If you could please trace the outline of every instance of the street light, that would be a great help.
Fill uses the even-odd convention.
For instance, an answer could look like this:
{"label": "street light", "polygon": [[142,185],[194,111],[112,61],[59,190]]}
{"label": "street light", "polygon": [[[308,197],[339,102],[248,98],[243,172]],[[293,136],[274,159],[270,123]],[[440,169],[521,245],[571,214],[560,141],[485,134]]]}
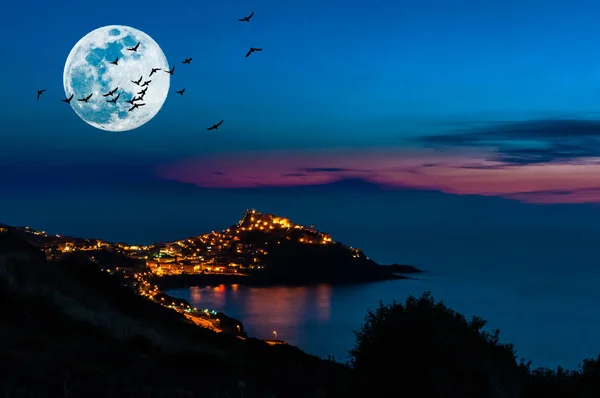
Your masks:
{"label": "street light", "polygon": [[277,332],[275,331],[273,331],[274,337],[276,341],[277,339]]}

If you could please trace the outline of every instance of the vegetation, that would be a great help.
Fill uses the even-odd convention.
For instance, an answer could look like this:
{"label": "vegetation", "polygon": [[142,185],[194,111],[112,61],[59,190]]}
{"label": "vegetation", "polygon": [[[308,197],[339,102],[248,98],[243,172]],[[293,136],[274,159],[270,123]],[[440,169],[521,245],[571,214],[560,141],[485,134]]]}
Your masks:
{"label": "vegetation", "polygon": [[469,320],[434,299],[427,293],[419,297],[410,296],[403,305],[395,302],[368,311],[363,325],[356,333],[356,346],[350,351],[351,361],[345,365],[308,355],[296,348],[285,345],[270,346],[258,339],[242,339],[196,327],[179,314],[135,294],[114,275],[100,272],[87,256],[68,255],[57,261],[48,261],[37,249],[9,233],[0,233],[0,347],[0,361],[3,365],[0,390],[4,397],[90,397],[187,397],[236,398],[280,397],[361,398],[365,397],[500,398],[583,398],[600,396],[600,358],[585,360],[578,370],[531,368],[530,363],[518,361],[513,345],[500,342],[499,331],[485,331],[485,320],[475,317]]}
{"label": "vegetation", "polygon": [[[25,246],[0,253],[0,342],[0,361],[3,365],[3,374],[0,378],[0,392],[6,397],[185,397],[237,397],[243,392],[245,398],[262,397],[272,394],[277,397],[311,397],[321,391],[332,397],[336,397],[349,370],[342,365],[305,354],[299,349],[286,345],[269,346],[263,341],[255,339],[242,340],[223,333],[217,333],[197,327],[175,312],[137,295],[128,288],[120,285],[118,277],[102,272],[81,256],[68,256],[56,262],[49,262],[30,247]],[[14,237],[0,233],[0,248],[3,241],[14,241]]]}
{"label": "vegetation", "polygon": [[409,296],[404,305],[394,302],[389,305],[380,304],[377,309],[368,311],[362,326],[356,333],[356,345],[350,352],[350,365],[353,371],[353,382],[352,389],[356,397],[429,397],[444,398],[448,397],[475,398],[559,398],[600,397],[600,358],[585,360],[579,370],[568,371],[561,368],[554,370],[543,368],[531,369],[530,363],[518,362],[513,345],[500,343],[498,329],[491,332],[483,330],[486,322],[478,317],[468,320],[462,315],[448,308],[441,302],[436,302],[428,292],[419,297]]}

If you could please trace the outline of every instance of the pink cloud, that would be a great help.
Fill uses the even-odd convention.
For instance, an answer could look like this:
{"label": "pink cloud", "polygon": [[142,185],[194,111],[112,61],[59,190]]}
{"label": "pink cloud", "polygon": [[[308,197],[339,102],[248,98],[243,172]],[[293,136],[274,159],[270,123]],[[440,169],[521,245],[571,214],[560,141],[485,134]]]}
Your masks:
{"label": "pink cloud", "polygon": [[184,160],[174,164],[164,165],[158,169],[158,176],[163,179],[193,184],[203,187],[226,188],[243,188],[273,186],[292,186],[326,184],[349,178],[357,178],[390,187],[407,187],[417,189],[434,189],[444,192],[458,194],[476,194],[508,197],[527,202],[546,203],[581,203],[600,202],[600,164],[589,164],[555,163],[507,167],[502,163],[485,160],[487,154],[464,150],[452,153],[420,149],[403,150],[397,149],[338,149],[332,150],[261,152],[237,154],[233,153],[207,157]]}

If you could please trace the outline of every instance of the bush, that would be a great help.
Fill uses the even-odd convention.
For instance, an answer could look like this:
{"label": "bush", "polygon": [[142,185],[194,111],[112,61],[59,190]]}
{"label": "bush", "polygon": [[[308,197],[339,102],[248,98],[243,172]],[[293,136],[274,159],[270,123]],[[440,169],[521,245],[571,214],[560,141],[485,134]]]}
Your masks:
{"label": "bush", "polygon": [[600,355],[595,359],[584,359],[578,370],[566,370],[559,366],[556,370],[545,368],[530,369],[530,363],[522,365],[522,389],[524,397],[528,397],[561,398],[565,397],[572,398],[588,398],[600,396]]}
{"label": "bush", "polygon": [[520,397],[519,368],[512,345],[499,343],[499,331],[495,330],[491,333],[482,330],[487,322],[475,316],[470,322],[462,315],[448,308],[441,302],[436,303],[428,292],[419,297],[409,296],[404,305],[394,302],[390,305],[380,304],[376,311],[368,310],[364,323],[360,329],[355,332],[357,339],[355,347],[350,351],[350,364],[354,371],[354,390],[356,396],[371,397],[459,397],[463,398],[510,397]]}

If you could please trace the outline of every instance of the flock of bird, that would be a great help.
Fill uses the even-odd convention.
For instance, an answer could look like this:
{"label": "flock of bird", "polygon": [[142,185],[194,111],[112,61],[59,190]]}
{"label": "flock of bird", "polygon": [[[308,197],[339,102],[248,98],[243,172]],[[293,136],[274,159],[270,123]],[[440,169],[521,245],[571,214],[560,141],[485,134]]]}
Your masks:
{"label": "flock of bird", "polygon": [[[132,83],[140,87],[141,91],[137,92],[137,96],[135,96],[130,100],[124,101],[131,105],[129,112],[130,112],[146,104],[142,102],[152,80],[145,80],[142,84],[143,76],[140,76],[138,80],[131,80]],[[117,93],[118,87],[102,95],[104,97],[110,97],[112,98],[105,101],[108,103],[116,104],[121,94]],[[175,66],[174,66],[169,70],[165,70],[161,68],[152,68],[149,74],[149,79],[155,73],[162,71],[174,76]],[[249,51],[246,53],[245,58],[249,57],[252,53],[262,51],[262,48],[250,47]],[[249,22],[254,15],[254,10],[249,15],[243,18],[239,18],[238,21],[243,22]],[[91,93],[85,97],[76,99],[77,101],[87,103],[93,95],[93,93]],[[217,130],[224,120],[220,121],[205,130]],[[141,43],[139,42],[133,47],[127,48],[128,51],[137,52]],[[74,94],[72,94],[68,97],[60,101],[70,104],[72,99],[74,98]],[[48,90],[42,89],[37,91],[37,100],[39,100],[41,95]],[[191,64],[192,58],[186,58],[181,64]],[[118,56],[114,61],[108,62],[113,65],[118,66],[119,58]],[[183,89],[174,91],[183,96],[185,89],[184,87]],[[115,92],[118,95],[114,96]]]}

